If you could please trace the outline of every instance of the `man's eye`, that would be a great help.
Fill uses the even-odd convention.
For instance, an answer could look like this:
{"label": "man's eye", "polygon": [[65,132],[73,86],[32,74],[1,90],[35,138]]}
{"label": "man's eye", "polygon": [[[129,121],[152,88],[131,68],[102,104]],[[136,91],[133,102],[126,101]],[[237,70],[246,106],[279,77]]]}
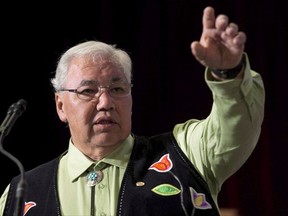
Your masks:
{"label": "man's eye", "polygon": [[110,88],[110,92],[116,93],[120,93],[125,92],[125,89],[124,88],[119,86],[115,86],[115,87]]}
{"label": "man's eye", "polygon": [[79,91],[79,94],[91,96],[92,95],[93,97],[96,93],[97,95],[98,89],[86,88],[85,89],[81,89],[81,91]]}

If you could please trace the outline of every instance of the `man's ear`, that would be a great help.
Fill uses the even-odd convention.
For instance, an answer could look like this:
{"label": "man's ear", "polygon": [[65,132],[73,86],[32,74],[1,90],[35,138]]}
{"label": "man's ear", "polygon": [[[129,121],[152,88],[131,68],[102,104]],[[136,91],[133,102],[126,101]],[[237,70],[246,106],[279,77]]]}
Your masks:
{"label": "man's ear", "polygon": [[55,101],[57,113],[60,120],[65,123],[67,122],[66,114],[65,113],[63,104],[61,96],[60,97],[58,93],[55,93]]}

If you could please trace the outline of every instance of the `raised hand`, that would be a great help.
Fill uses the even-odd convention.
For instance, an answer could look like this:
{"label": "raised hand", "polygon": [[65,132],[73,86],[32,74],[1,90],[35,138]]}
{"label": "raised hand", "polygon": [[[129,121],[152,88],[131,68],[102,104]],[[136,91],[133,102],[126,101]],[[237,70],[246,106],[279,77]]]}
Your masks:
{"label": "raised hand", "polygon": [[229,23],[229,19],[226,15],[220,14],[215,19],[215,13],[213,7],[205,7],[202,20],[203,24],[203,29],[200,41],[193,41],[191,44],[191,49],[193,54],[198,61],[203,65],[212,69],[228,69],[233,68],[238,65],[241,60],[244,51],[246,39],[246,34],[238,30],[238,25],[234,23]]}

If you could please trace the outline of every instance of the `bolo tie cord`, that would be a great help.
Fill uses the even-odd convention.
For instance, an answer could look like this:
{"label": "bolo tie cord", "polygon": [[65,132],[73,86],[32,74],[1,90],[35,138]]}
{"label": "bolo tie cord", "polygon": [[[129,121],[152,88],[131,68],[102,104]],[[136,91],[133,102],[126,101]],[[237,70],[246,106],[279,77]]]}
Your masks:
{"label": "bolo tie cord", "polygon": [[86,178],[87,180],[87,184],[90,188],[91,186],[91,210],[90,215],[93,216],[95,215],[95,185],[102,181],[103,177],[103,172],[100,170],[94,170],[89,172]]}
{"label": "bolo tie cord", "polygon": [[91,211],[90,215],[93,216],[94,216],[95,212],[94,204],[95,202],[95,185],[91,187]]}

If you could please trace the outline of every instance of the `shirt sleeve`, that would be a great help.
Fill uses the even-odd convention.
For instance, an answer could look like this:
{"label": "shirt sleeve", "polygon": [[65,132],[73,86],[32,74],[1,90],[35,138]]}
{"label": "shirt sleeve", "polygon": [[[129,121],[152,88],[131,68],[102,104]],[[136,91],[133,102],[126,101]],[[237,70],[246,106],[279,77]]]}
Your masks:
{"label": "shirt sleeve", "polygon": [[8,193],[10,187],[10,183],[6,188],[2,195],[1,194],[0,203],[0,215],[3,215],[5,206]]}
{"label": "shirt sleeve", "polygon": [[173,132],[175,137],[181,148],[201,174],[208,184],[215,197],[220,190],[221,186],[225,180],[237,171],[245,162],[251,154],[258,141],[264,116],[264,110],[265,94],[264,85],[260,74],[250,69],[250,66],[247,54],[245,52],[245,65],[243,78],[221,81],[214,81],[210,70],[207,68],[205,72],[205,80],[212,93],[213,99],[213,103],[211,111],[208,117],[202,120],[195,119],[191,119],[183,123],[177,124],[174,128]]}

